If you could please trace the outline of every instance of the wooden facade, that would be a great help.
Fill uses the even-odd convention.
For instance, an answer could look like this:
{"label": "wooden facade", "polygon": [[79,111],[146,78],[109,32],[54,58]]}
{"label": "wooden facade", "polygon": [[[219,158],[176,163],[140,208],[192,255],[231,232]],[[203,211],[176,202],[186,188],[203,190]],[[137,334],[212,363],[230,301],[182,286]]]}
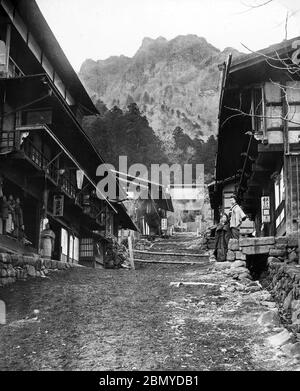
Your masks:
{"label": "wooden facade", "polygon": [[0,6],[0,173],[3,183],[3,193],[20,199],[24,217],[25,234],[26,240],[35,251],[39,251],[40,234],[47,219],[56,236],[53,257],[58,260],[88,264],[101,263],[105,249],[105,237],[108,230],[117,237],[119,228],[136,229],[128,215],[125,208],[111,201],[98,199],[96,189],[96,169],[104,161],[82,129],[81,122],[84,115],[98,114],[98,112],[58,44],[34,0],[2,0]]}
{"label": "wooden facade", "polygon": [[223,78],[221,86],[218,139],[218,149],[216,163],[216,182],[210,186],[210,197],[212,206],[215,212],[215,221],[219,219],[224,202],[223,198],[224,188],[228,179],[232,180],[244,211],[254,220],[256,236],[279,236],[293,233],[298,231],[300,212],[299,182],[300,178],[300,69],[298,64],[294,62],[295,44],[300,38],[296,38],[270,47],[261,51],[233,59],[229,56],[228,62],[222,65]]}

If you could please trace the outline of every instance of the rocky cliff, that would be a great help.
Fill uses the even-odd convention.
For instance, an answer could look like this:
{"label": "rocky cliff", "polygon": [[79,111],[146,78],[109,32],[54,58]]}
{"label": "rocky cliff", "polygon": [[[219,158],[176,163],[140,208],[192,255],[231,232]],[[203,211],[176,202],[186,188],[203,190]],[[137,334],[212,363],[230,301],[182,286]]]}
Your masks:
{"label": "rocky cliff", "polygon": [[210,44],[203,38],[193,35],[188,35],[177,37],[169,41],[162,37],[156,39],[144,38],[141,46],[135,55],[131,58],[122,56],[96,61],[90,59],[85,61],[82,66],[79,75],[88,91],[95,101],[101,100],[110,108],[115,105],[123,109],[132,102],[136,102],[141,110],[147,117],[151,126],[160,138],[167,144],[172,141],[172,131],[179,126],[192,138],[201,138],[205,140],[212,134],[216,134],[220,73],[218,65],[226,59],[229,53],[238,54],[235,49],[227,48],[222,52]]}

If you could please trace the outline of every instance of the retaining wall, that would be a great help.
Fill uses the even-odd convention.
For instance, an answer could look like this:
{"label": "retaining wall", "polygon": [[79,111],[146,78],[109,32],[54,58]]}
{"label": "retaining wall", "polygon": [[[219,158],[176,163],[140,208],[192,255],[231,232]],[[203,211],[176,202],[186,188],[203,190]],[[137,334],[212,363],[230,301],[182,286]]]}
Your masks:
{"label": "retaining wall", "polygon": [[6,286],[13,283],[18,280],[25,280],[29,277],[44,277],[52,270],[66,270],[72,267],[77,266],[72,264],[64,262],[52,260],[46,260],[41,258],[37,255],[27,256],[15,254],[0,253],[0,287]]}
{"label": "retaining wall", "polygon": [[242,238],[238,240],[231,239],[229,242],[229,249],[226,260],[232,263],[231,267],[234,271],[234,264],[240,265],[244,261],[248,269],[250,260],[253,265],[260,262],[261,256],[265,256],[267,270],[266,270],[264,283],[268,288],[282,309],[294,332],[300,333],[300,272],[298,242],[297,234],[285,237]]}

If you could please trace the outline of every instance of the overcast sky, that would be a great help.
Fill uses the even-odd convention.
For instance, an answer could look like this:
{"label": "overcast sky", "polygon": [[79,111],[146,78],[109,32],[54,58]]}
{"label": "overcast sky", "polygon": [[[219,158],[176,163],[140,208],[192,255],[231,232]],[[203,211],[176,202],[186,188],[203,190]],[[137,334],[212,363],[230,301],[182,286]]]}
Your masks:
{"label": "overcast sky", "polygon": [[257,50],[278,42],[282,41],[285,35],[285,19],[288,11],[290,16],[288,26],[288,38],[300,36],[300,0],[274,0],[262,7],[250,8],[249,5],[256,5],[266,2],[266,0],[36,0],[55,35],[73,66],[77,72],[83,61],[88,58],[97,59],[105,59],[113,55],[120,55],[133,56],[138,49],[144,37],[156,38],[160,36],[171,39],[179,35],[194,34],[205,37],[209,42],[221,50],[229,46],[245,52],[242,42],[253,50]]}

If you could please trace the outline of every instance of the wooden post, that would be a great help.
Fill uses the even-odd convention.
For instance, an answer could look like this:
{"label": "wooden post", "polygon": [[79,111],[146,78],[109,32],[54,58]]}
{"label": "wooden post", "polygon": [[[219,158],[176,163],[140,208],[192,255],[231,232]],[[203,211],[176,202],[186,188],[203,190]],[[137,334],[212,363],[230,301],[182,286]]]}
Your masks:
{"label": "wooden post", "polygon": [[6,323],[6,306],[4,301],[0,300],[0,325],[5,325]]}
{"label": "wooden post", "polygon": [[130,235],[128,237],[128,243],[129,255],[130,263],[132,270],[135,270],[134,259],[133,250],[132,241],[131,232]]}
{"label": "wooden post", "polygon": [[6,37],[6,66],[5,64],[6,70],[6,77],[8,77],[9,69],[10,52],[11,42],[11,24],[9,23],[7,24]]}

